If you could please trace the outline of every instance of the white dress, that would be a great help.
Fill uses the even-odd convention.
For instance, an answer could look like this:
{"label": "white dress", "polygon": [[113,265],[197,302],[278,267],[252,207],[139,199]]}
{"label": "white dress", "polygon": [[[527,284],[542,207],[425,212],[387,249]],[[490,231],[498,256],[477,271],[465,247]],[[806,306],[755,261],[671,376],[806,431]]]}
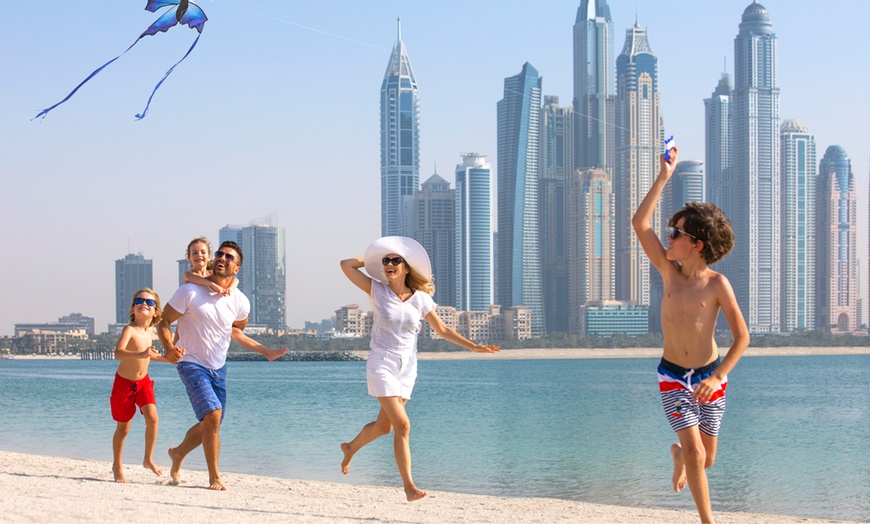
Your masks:
{"label": "white dress", "polygon": [[371,300],[373,311],[373,323],[370,346],[371,350],[367,363],[367,382],[369,395],[377,397],[397,396],[409,399],[415,383],[417,372],[417,336],[421,330],[424,317],[435,308],[436,304],[429,295],[421,291],[415,291],[409,299],[403,302],[384,282],[372,279]]}

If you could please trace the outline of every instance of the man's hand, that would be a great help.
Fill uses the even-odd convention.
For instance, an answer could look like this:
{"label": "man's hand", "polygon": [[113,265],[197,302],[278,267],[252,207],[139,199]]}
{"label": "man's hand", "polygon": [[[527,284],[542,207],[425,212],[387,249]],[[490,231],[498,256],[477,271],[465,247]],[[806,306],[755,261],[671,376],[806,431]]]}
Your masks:
{"label": "man's hand", "polygon": [[168,361],[173,364],[177,364],[180,359],[185,353],[185,348],[178,346],[173,346],[170,348],[166,349],[166,354],[165,356]]}

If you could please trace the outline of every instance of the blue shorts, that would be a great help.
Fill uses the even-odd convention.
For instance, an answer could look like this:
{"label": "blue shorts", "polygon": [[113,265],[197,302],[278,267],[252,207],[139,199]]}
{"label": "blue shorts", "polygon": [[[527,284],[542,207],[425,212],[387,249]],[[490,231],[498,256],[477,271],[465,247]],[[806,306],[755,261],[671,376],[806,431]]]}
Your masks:
{"label": "blue shorts", "polygon": [[216,370],[210,369],[191,362],[179,362],[176,367],[182,382],[186,388],[189,399],[198,420],[202,421],[206,414],[219,409],[222,410],[221,417],[221,423],[226,412],[226,381],[227,369],[226,365]]}

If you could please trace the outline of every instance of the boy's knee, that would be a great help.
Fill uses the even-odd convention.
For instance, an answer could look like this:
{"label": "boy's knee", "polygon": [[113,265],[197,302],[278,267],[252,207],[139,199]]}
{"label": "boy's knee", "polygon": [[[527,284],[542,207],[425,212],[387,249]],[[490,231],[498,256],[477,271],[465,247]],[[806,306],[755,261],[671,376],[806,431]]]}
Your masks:
{"label": "boy's knee", "polygon": [[702,446],[684,446],[682,451],[684,463],[691,463],[699,466],[710,467],[707,463],[708,457],[705,448]]}

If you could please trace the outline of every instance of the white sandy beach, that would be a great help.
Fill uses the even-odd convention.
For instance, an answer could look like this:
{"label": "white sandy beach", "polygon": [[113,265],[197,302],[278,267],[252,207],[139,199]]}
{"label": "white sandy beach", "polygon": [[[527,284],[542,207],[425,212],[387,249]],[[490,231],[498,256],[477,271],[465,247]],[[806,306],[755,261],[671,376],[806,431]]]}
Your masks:
{"label": "white sandy beach", "polygon": [[[178,486],[168,485],[166,475],[159,478],[138,465],[126,465],[126,475],[131,484],[114,484],[109,462],[31,455],[0,451],[0,522],[66,523],[71,522],[183,522],[187,524],[221,522],[244,523],[278,522],[333,523],[341,522],[478,523],[542,523],[565,522],[600,523],[688,523],[698,521],[695,514],[683,511],[619,507],[540,498],[504,498],[431,491],[424,500],[406,503],[400,488],[378,487],[255,476],[225,472],[222,476],[229,489],[226,493],[206,490],[207,472],[183,470],[183,482]],[[835,521],[757,514],[717,513],[718,522],[735,524],[786,523],[818,524]]]}

